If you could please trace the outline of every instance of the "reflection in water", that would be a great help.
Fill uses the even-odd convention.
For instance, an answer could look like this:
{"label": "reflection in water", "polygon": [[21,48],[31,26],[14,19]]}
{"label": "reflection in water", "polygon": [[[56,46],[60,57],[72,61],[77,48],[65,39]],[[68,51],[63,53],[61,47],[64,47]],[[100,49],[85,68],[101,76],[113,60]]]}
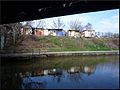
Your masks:
{"label": "reflection in water", "polygon": [[32,89],[36,88],[34,89],[43,88],[41,89],[45,88],[45,87],[47,83],[47,82],[36,81],[36,79],[32,77],[40,76],[37,78],[40,78],[44,76],[49,75],[53,76],[53,81],[57,81],[57,83],[60,83],[62,79],[62,75],[63,76],[65,75],[65,71],[68,76],[66,77],[69,78],[71,82],[74,82],[79,83],[81,79],[81,77],[80,73],[83,72],[84,74],[88,74],[88,75],[92,74],[95,70],[95,68],[92,64],[92,66],[82,66],[81,68],[76,66],[75,67],[71,67],[71,68],[67,70],[57,69],[53,68],[55,69],[51,69],[45,70],[39,69],[35,71],[32,71],[32,73],[27,71],[28,72],[23,73],[19,72],[21,73],[15,74],[18,78],[21,84],[23,89],[29,89],[34,88]]}
{"label": "reflection in water", "polygon": [[[64,88],[87,88],[110,88],[116,89],[119,88],[119,80],[118,82],[119,76],[119,60],[117,56],[106,57],[102,56],[101,57],[97,57],[93,59],[93,57],[86,57],[79,60],[80,57],[77,57],[77,59],[67,60],[68,63],[69,61],[69,64],[66,64],[66,58],[64,61],[50,60],[52,61],[49,60],[42,62],[44,61],[40,61],[39,64],[42,65],[42,63],[46,63],[46,65],[45,67],[41,66],[36,67],[38,62],[37,62],[34,67],[32,63],[32,69],[29,63],[28,65],[29,65],[27,69],[26,66],[19,65],[15,66],[12,66],[8,68],[4,66],[2,67],[3,71],[2,78],[3,76],[2,83],[2,88],[5,88],[7,86],[6,88],[11,88],[16,84],[16,87],[13,88],[32,89],[45,89]],[[6,79],[11,79],[12,77],[12,83],[11,87],[6,84],[9,83],[10,85],[10,81]],[[55,64],[59,62],[61,64],[57,64],[57,65]],[[92,58],[91,59],[91,60],[88,59]],[[51,62],[53,63],[51,64],[50,64]],[[25,68],[23,69],[20,68]],[[7,70],[8,69],[10,70]],[[5,71],[6,70],[8,71]]]}
{"label": "reflection in water", "polygon": [[94,67],[96,66],[91,65],[90,67],[86,66],[84,67],[84,71],[83,72],[89,75],[93,74],[94,73],[96,68]]}
{"label": "reflection in water", "polygon": [[31,77],[27,77],[25,78],[24,78],[21,84],[23,90],[24,89],[44,89],[45,88],[47,83],[42,81],[43,82],[33,81]]}

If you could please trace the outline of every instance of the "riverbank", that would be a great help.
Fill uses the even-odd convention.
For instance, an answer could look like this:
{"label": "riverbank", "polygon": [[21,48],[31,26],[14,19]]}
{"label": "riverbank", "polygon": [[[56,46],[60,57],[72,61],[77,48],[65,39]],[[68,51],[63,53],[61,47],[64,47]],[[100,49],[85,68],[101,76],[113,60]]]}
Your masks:
{"label": "riverbank", "polygon": [[51,52],[56,52],[73,51],[102,51],[115,50],[119,50],[119,38],[83,38],[85,37],[80,38],[64,37],[59,37],[49,36],[43,37],[29,36],[25,36],[25,38],[22,42],[22,43],[19,44],[14,46],[14,45],[9,46],[11,47],[5,47],[4,49],[0,50],[0,53],[28,53],[33,53],[31,52],[40,53],[38,52],[43,51],[45,50]]}
{"label": "riverbank", "polygon": [[0,54],[0,56],[2,60],[8,58],[8,59],[11,58],[17,58],[22,59],[20,58],[25,59],[29,59],[37,57],[47,57],[45,58],[50,57],[54,57],[69,56],[77,56],[92,55],[96,55],[94,56],[99,55],[119,55],[119,51],[118,50],[115,50],[111,51],[73,51],[59,52],[48,52],[34,53],[18,53],[4,54]]}

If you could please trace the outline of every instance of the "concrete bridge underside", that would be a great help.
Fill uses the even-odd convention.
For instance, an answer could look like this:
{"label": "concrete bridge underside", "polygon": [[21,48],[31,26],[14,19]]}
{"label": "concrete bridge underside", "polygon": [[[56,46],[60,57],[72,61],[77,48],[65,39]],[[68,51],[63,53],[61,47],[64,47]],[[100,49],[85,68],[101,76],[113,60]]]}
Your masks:
{"label": "concrete bridge underside", "polygon": [[19,22],[33,20],[46,18],[60,16],[75,14],[80,13],[84,13],[98,11],[108,10],[115,9],[119,9],[120,5],[120,4],[119,0],[108,0],[110,1],[104,0],[97,1],[93,0],[92,1],[90,0],[74,0],[66,1],[68,0],[62,1],[31,1],[23,0],[25,1],[1,1],[1,20],[0,24],[5,24]]}

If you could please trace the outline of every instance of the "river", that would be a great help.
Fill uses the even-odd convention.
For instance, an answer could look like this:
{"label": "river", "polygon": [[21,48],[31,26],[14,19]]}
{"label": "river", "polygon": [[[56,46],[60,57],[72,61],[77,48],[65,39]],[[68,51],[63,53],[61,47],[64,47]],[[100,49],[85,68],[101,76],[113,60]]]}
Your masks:
{"label": "river", "polygon": [[111,55],[107,56],[78,56],[60,57],[38,58],[27,61],[26,61],[20,60],[22,61],[1,62],[1,85],[2,89],[89,89],[119,89],[119,56],[117,55]]}

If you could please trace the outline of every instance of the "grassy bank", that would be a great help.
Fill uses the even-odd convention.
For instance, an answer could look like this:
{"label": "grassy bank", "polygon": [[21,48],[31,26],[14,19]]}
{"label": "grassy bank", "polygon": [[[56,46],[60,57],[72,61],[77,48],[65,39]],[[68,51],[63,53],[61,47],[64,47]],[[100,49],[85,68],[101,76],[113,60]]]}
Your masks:
{"label": "grassy bank", "polygon": [[[109,50],[118,50],[119,48],[119,39],[117,38],[79,38],[63,37],[56,37],[52,36],[42,37],[30,36],[26,36],[26,38],[24,40],[21,44],[22,45],[20,45],[15,48],[17,50],[15,51],[22,52],[38,52],[42,50],[55,51],[94,51]],[[11,48],[10,50],[12,50]]]}

